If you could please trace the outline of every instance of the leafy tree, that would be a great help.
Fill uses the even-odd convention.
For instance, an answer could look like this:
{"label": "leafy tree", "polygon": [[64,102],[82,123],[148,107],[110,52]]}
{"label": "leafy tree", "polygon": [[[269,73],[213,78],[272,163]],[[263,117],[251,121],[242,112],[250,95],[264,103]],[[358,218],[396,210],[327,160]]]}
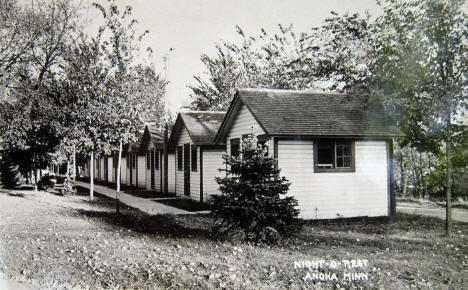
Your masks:
{"label": "leafy tree", "polygon": [[1,33],[3,37],[0,41],[0,88],[1,116],[5,121],[0,124],[3,136],[4,152],[10,156],[4,156],[13,164],[20,165],[20,171],[24,174],[28,174],[31,170],[35,172],[35,179],[37,183],[37,169],[43,168],[47,165],[49,154],[53,152],[59,142],[62,129],[63,112],[55,103],[60,95],[55,88],[57,75],[60,75],[60,64],[64,48],[71,43],[77,28],[79,7],[72,5],[70,1],[36,1],[30,6],[25,5],[21,6],[14,1],[1,1],[0,5],[6,9],[1,11],[1,20],[2,24]]}
{"label": "leafy tree", "polygon": [[332,13],[322,26],[312,28],[309,32],[295,33],[292,26],[286,27],[279,25],[279,31],[271,35],[262,29],[260,35],[250,36],[245,35],[241,28],[237,27],[237,32],[242,39],[239,44],[224,41],[216,45],[217,55],[213,57],[203,54],[200,59],[206,68],[206,78],[199,76],[195,76],[196,85],[189,86],[192,91],[192,99],[191,108],[201,110],[218,110],[227,109],[237,87],[263,87],[283,89],[301,89],[314,88],[328,90],[348,90],[367,79],[369,75],[369,52],[372,48],[371,39],[373,28],[368,16],[362,17],[358,14],[346,14],[342,16]]}
{"label": "leafy tree", "polygon": [[257,138],[251,135],[243,140],[240,150],[240,155],[236,157],[226,155],[222,156],[227,167],[225,177],[216,179],[220,187],[221,195],[216,195],[212,197],[213,208],[212,213],[218,223],[215,229],[218,234],[240,229],[245,233],[245,239],[250,241],[271,242],[276,242],[280,235],[297,228],[297,217],[299,213],[297,201],[293,196],[286,196],[290,184],[284,177],[280,177],[280,170],[275,167],[275,159],[267,156],[265,151],[257,142]]}
{"label": "leafy tree", "polygon": [[135,58],[139,50],[142,37],[149,32],[145,31],[142,35],[137,35],[135,28],[136,20],[131,18],[132,8],[127,5],[122,12],[113,2],[108,8],[95,3],[94,6],[101,11],[105,23],[100,29],[101,33],[109,29],[110,35],[109,41],[103,43],[107,50],[106,59],[110,66],[111,77],[106,81],[110,98],[107,109],[107,113],[110,121],[111,132],[107,141],[111,144],[117,144],[118,152],[117,179],[116,183],[117,197],[117,212],[119,209],[120,173],[122,149],[123,144],[135,141],[144,123],[150,122],[161,123],[164,110],[161,100],[164,93],[166,83],[159,79],[152,65],[135,63]]}
{"label": "leafy tree", "polygon": [[393,109],[393,113],[405,134],[407,141],[423,151],[430,151],[446,160],[446,235],[451,236],[451,204],[454,137],[460,133],[460,126],[453,126],[453,117],[461,110],[467,107],[467,91],[466,87],[468,62],[466,45],[468,40],[468,18],[463,9],[464,1],[415,0],[413,1],[382,1],[383,15],[377,19],[378,36],[375,40],[375,61],[373,68],[376,86],[389,107]]}

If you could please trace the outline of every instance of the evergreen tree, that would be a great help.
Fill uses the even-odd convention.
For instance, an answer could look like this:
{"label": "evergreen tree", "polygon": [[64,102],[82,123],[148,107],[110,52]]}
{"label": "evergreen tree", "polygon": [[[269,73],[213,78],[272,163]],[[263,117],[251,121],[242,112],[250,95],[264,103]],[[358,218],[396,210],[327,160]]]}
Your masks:
{"label": "evergreen tree", "polygon": [[275,167],[276,160],[268,156],[266,150],[259,145],[256,137],[250,135],[242,141],[238,156],[232,156],[224,155],[223,157],[226,169],[221,169],[227,173],[225,177],[217,179],[222,195],[212,196],[213,214],[217,223],[215,228],[216,234],[222,234],[237,230],[243,231],[245,240],[260,242],[277,242],[280,236],[298,229],[298,217],[297,201],[294,197],[286,196],[290,184],[285,177],[280,177],[280,170]]}

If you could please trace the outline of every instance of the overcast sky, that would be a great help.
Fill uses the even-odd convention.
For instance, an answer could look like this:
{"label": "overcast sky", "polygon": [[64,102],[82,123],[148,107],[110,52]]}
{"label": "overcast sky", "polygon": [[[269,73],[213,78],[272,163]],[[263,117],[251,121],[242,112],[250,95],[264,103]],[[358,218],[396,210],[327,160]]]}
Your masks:
{"label": "overcast sky", "polygon": [[[156,68],[164,76],[162,57],[168,55],[168,73],[167,77],[170,82],[167,94],[168,105],[172,113],[178,112],[182,106],[190,103],[188,85],[194,83],[193,76],[203,74],[204,68],[200,60],[200,54],[215,55],[215,44],[221,40],[235,41],[239,40],[234,26],[239,25],[247,35],[260,33],[260,28],[265,28],[267,32],[275,32],[279,24],[288,25],[292,23],[296,32],[308,31],[311,27],[320,25],[324,19],[330,15],[331,10],[339,13],[352,12],[358,12],[362,14],[368,11],[373,15],[379,14],[379,10],[375,0],[327,0],[323,1],[309,0],[238,0],[234,1],[218,0],[186,0],[128,1],[120,0],[116,3],[123,6],[130,4],[133,8],[133,17],[139,21],[139,29],[147,29],[151,32],[145,38],[144,45],[153,48]],[[92,15],[97,12],[93,9],[88,14],[95,19],[99,19]],[[108,2],[101,0],[102,4]]]}

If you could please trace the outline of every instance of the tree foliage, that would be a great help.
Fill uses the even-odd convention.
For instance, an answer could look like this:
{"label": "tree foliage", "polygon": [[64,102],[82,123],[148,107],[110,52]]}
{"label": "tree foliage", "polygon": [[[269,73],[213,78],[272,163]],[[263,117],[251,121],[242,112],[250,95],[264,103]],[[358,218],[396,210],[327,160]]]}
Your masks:
{"label": "tree foliage", "polygon": [[215,46],[217,51],[216,56],[201,55],[201,60],[206,69],[206,78],[199,76],[194,76],[196,84],[191,86],[192,109],[205,110],[219,110],[226,109],[235,93],[235,89],[241,87],[262,87],[284,89],[306,89],[311,88],[329,90],[348,90],[368,78],[369,54],[371,47],[372,26],[367,15],[362,17],[358,14],[346,14],[341,16],[333,12],[322,26],[313,28],[308,32],[296,33],[291,25],[287,27],[279,24],[279,31],[270,35],[266,30],[262,29],[260,34],[251,36],[246,35],[241,28],[237,26],[237,32],[241,39],[239,44],[223,41]]}
{"label": "tree foliage", "polygon": [[[0,102],[3,151],[13,155],[8,159],[21,165],[23,171],[41,168],[52,162],[60,163],[70,158],[72,151],[87,155],[91,151],[100,154],[107,154],[118,147],[119,142],[129,142],[134,140],[145,122],[157,122],[162,114],[161,96],[164,92],[165,82],[160,80],[151,62],[138,60],[141,36],[136,34],[136,21],[131,18],[131,6],[122,9],[112,1],[107,6],[95,5],[102,13],[104,23],[94,38],[86,34],[80,24],[82,20],[80,10],[85,6],[74,6],[70,0],[54,1],[34,1],[32,6],[16,4],[14,0],[0,2],[10,13],[9,18],[2,14],[3,27],[1,33],[6,37],[0,40],[0,64],[2,96]],[[24,15],[32,16],[24,21]]]}
{"label": "tree foliage", "polygon": [[468,51],[466,46],[468,42],[468,18],[463,9],[464,1],[415,0],[411,1],[382,1],[383,15],[376,20],[378,35],[375,40],[375,60],[373,67],[375,88],[385,101],[405,134],[405,139],[421,151],[428,151],[438,155],[440,161],[446,162],[438,171],[445,168],[446,207],[446,234],[450,237],[451,219],[451,206],[454,165],[454,150],[456,137],[466,135],[466,127],[453,125],[454,117],[468,108],[467,95]]}
{"label": "tree foliage", "polygon": [[286,196],[290,184],[284,177],[280,177],[280,170],[275,167],[275,159],[267,156],[261,145],[257,145],[257,138],[250,134],[241,144],[240,155],[236,157],[226,155],[222,156],[226,165],[226,177],[217,179],[222,195],[211,196],[213,208],[212,213],[219,223],[215,228],[218,234],[240,229],[244,232],[246,241],[277,242],[280,234],[288,233],[297,226],[297,217],[299,212],[297,208],[297,200],[291,196]]}
{"label": "tree foliage", "polygon": [[377,90],[385,100],[403,131],[408,141],[426,151],[438,152],[441,148],[442,140],[449,140],[456,133],[454,129],[462,129],[451,126],[454,115],[467,108],[467,90],[468,54],[466,45],[468,40],[468,19],[466,14],[462,9],[463,1],[415,0],[417,1],[384,1],[381,6],[385,13],[377,20],[378,34],[376,41],[375,62],[373,66],[374,78]]}

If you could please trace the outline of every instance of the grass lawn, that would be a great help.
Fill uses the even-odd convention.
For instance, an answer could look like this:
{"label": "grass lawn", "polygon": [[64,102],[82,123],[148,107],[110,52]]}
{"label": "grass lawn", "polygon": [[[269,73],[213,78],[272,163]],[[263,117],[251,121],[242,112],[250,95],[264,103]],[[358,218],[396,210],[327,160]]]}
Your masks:
{"label": "grass lawn", "polygon": [[[199,289],[212,289],[216,288],[239,289],[367,288],[401,289],[413,287],[422,288],[460,289],[468,286],[468,224],[454,223],[454,237],[447,240],[443,235],[443,222],[437,219],[405,215],[399,215],[392,220],[373,219],[307,222],[301,233],[279,246],[270,247],[214,241],[210,238],[209,225],[211,221],[207,215],[188,215],[172,216],[168,215],[148,216],[131,208],[124,208],[121,215],[115,215],[113,201],[97,195],[95,203],[89,203],[86,196],[77,195],[63,197],[44,192],[25,191],[21,194],[11,195],[0,192],[0,277],[24,282],[35,288],[52,288],[77,289],[88,288]],[[329,263],[321,269],[306,269],[296,267],[320,260],[341,262],[336,269],[330,269]],[[345,273],[367,274],[367,279],[352,281],[342,281]],[[308,279],[320,273],[336,275],[338,280],[324,281]],[[355,263],[356,268],[346,269],[344,264],[353,260],[360,263]]]}

